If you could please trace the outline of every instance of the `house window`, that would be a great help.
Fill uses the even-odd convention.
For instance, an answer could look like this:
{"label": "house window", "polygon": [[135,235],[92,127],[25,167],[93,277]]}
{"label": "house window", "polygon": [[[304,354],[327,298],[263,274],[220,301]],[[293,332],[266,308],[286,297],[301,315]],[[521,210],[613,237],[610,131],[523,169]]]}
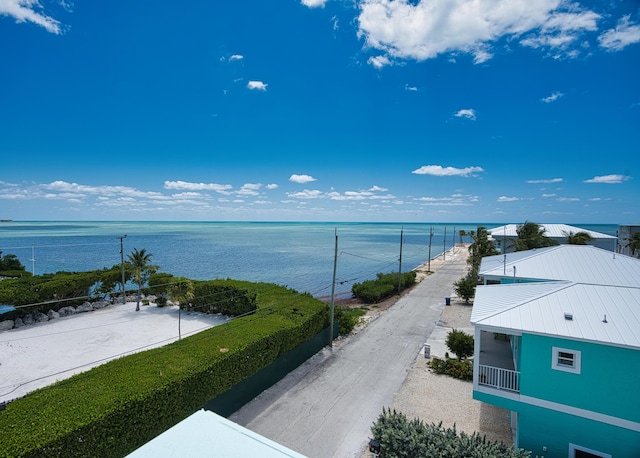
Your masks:
{"label": "house window", "polygon": [[581,370],[581,353],[578,351],[564,348],[552,347],[553,352],[552,361],[552,369],[580,374]]}
{"label": "house window", "polygon": [[569,458],[611,458],[613,457],[609,454],[597,451],[587,448],[583,447],[573,444],[569,444]]}

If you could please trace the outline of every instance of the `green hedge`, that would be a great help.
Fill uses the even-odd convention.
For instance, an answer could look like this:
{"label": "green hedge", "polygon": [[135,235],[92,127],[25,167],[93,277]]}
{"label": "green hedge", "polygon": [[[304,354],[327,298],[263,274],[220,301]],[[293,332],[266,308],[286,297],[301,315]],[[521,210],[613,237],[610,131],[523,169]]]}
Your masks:
{"label": "green hedge", "polygon": [[[386,274],[378,273],[375,280],[369,280],[361,283],[357,283],[352,286],[352,291],[353,295],[367,303],[377,303],[389,297],[398,292],[398,273],[391,272]],[[414,285],[416,281],[416,271],[402,273],[401,278],[401,288],[406,288]]]}
{"label": "green hedge", "polygon": [[0,457],[94,456],[114,457],[126,455],[199,409],[208,401],[269,364],[279,356],[316,334],[328,324],[328,306],[307,294],[299,294],[284,287],[271,284],[221,280],[219,284],[247,290],[256,293],[258,308],[256,313],[229,322],[163,347],[121,358],[32,393],[7,405],[6,410],[0,413]]}
{"label": "green hedge", "polygon": [[227,285],[221,285],[216,281],[194,281],[194,297],[189,304],[181,304],[181,307],[186,310],[193,310],[206,313],[219,313],[229,316],[237,316],[251,313],[257,309],[256,294],[246,290]]}

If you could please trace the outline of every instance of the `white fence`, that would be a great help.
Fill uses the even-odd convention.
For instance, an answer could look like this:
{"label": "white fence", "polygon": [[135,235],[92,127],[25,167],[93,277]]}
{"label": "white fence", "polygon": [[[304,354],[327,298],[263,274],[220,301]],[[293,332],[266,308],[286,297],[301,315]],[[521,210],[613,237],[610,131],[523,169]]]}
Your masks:
{"label": "white fence", "polygon": [[520,372],[512,370],[484,365],[480,365],[477,376],[479,385],[489,386],[497,389],[515,392],[520,392],[519,385]]}

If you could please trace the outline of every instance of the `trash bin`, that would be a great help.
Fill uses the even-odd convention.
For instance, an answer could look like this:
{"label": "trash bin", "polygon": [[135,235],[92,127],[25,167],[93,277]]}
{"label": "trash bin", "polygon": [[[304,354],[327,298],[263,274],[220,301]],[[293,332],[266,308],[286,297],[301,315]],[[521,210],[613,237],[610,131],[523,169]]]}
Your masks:
{"label": "trash bin", "polygon": [[445,305],[449,306],[450,304],[451,306],[451,298],[449,297],[445,297]]}

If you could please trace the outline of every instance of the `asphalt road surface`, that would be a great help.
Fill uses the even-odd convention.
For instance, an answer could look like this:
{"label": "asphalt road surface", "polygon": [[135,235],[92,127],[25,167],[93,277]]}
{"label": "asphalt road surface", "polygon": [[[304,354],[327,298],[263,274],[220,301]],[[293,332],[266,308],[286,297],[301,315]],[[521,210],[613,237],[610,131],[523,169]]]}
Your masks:
{"label": "asphalt road surface", "polygon": [[467,250],[459,250],[454,253],[447,253],[445,263],[374,321],[344,343],[331,349],[326,348],[230,417],[232,421],[311,458],[342,458],[359,457],[369,441],[371,427],[385,406],[389,406],[394,396],[400,389],[411,366],[439,320],[445,301],[453,292],[453,283],[466,275]]}

